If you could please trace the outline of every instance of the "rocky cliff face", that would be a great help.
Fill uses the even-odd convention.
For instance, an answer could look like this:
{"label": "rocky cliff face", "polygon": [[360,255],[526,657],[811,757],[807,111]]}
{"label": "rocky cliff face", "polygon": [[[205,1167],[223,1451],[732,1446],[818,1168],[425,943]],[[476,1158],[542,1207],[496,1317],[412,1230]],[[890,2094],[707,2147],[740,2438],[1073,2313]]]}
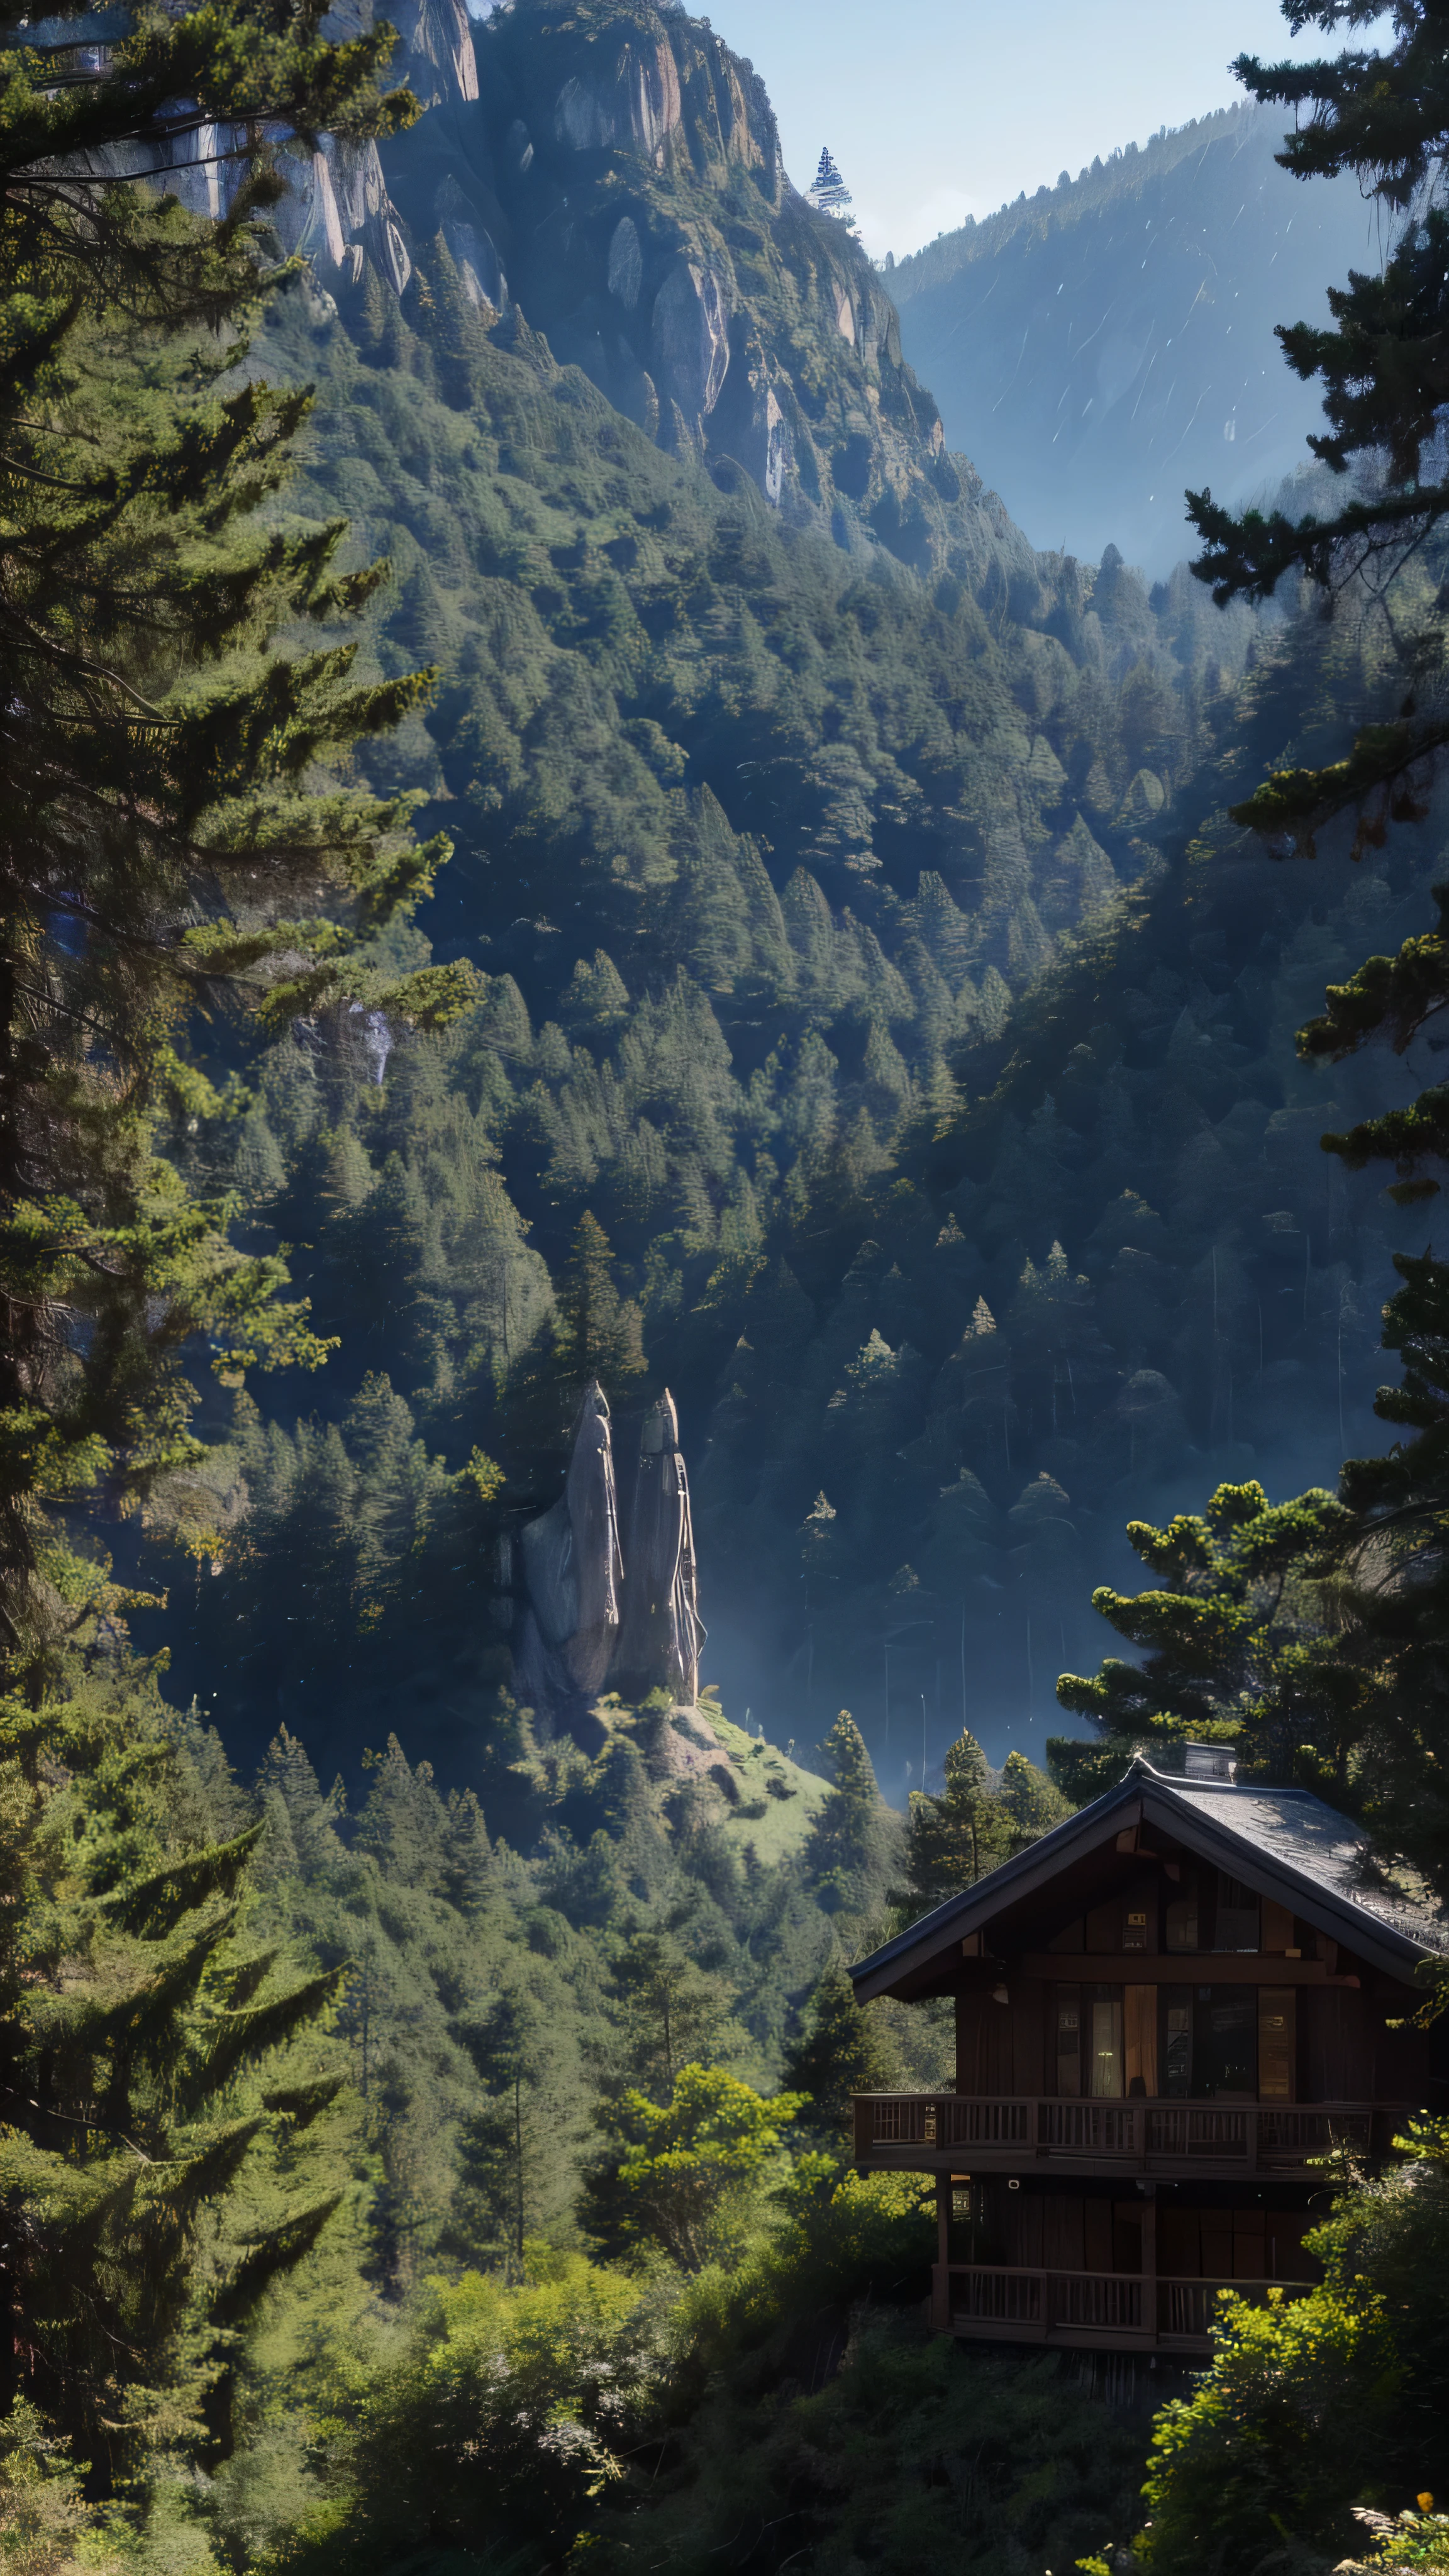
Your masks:
{"label": "rocky cliff face", "polygon": [[[704,464],[724,488],[748,476],[788,526],[826,531],[848,553],[883,548],[921,573],[1012,587],[1017,614],[1035,614],[1043,575],[1030,546],[965,457],[949,455],[936,403],[903,360],[898,314],[865,253],[841,223],[816,211],[789,182],[764,81],[703,22],[649,0],[511,0],[477,23],[462,0],[384,0],[399,40],[391,68],[428,106],[426,118],[394,144],[286,152],[293,182],[275,217],[285,250],[307,257],[319,285],[345,303],[375,285],[395,297],[458,293],[505,343],[577,368],[667,452]],[[224,134],[179,137],[170,184],[198,213],[220,214],[232,173]],[[343,40],[371,25],[383,0],[338,0],[322,25]]]}
{"label": "rocky cliff face", "polygon": [[[884,547],[919,570],[979,579],[993,560],[1034,580],[1030,550],[964,458],[948,456],[936,404],[903,362],[896,312],[864,252],[840,223],[818,214],[789,183],[764,82],[704,24],[645,0],[518,0],[471,27],[460,0],[396,0],[400,71],[430,103],[431,113],[383,156],[320,156],[300,175],[288,236],[337,292],[363,288],[369,270],[394,294],[446,254],[466,299],[508,339],[544,337],[558,362],[575,365],[667,451],[703,462],[721,483],[746,474],[789,525],[827,529],[847,551]],[[344,0],[344,10],[358,23],[373,0]]]}
{"label": "rocky cliff face", "polygon": [[[348,146],[328,137],[319,151],[284,145],[283,162],[292,184],[275,211],[275,223],[285,251],[305,255],[323,287],[360,286],[370,268],[396,295],[406,290],[413,264],[405,227],[391,201],[377,145]],[[430,109],[467,110],[478,101],[478,81],[472,26],[464,0],[388,0],[386,15],[399,36],[389,79],[406,83]],[[244,138],[241,129],[204,126],[179,132],[171,151],[168,186],[193,212],[216,218],[225,212],[239,176]],[[369,28],[382,12],[369,0],[339,0],[321,22],[325,37],[343,43]]]}

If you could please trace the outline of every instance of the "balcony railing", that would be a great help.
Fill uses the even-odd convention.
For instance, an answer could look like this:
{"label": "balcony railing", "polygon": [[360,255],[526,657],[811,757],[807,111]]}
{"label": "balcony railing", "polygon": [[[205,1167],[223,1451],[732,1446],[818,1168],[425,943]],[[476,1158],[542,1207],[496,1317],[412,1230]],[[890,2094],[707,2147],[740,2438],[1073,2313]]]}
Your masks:
{"label": "balcony railing", "polygon": [[1127,2169],[1170,2172],[1190,2165],[1225,2172],[1292,2172],[1341,2150],[1362,2156],[1388,2144],[1396,2126],[1408,2115],[1406,2106],[1358,2102],[1295,2106],[1152,2100],[1112,2101],[930,2094],[855,2096],[855,2161],[936,2166],[968,2153],[994,2170],[1025,2161],[1109,2162]]}
{"label": "balcony railing", "polygon": [[1207,2347],[1221,2294],[1226,2290],[1252,2304],[1303,2296],[1310,2285],[1304,2282],[1249,2280],[1226,2281],[1092,2273],[1068,2273],[1019,2267],[953,2264],[936,2268],[933,2320],[940,2329],[987,2338],[1070,2342],[1078,2338],[1104,2339],[1123,2347]]}

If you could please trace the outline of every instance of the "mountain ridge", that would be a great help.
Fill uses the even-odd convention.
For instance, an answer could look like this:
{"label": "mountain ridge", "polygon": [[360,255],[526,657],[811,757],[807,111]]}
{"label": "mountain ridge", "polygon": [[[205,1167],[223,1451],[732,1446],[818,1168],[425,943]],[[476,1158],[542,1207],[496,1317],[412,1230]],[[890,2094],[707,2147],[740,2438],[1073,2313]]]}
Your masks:
{"label": "mountain ridge", "polygon": [[1282,118],[1245,104],[1113,154],[1109,160],[940,239],[887,272],[901,309],[904,350],[935,388],[952,445],[968,449],[984,478],[1007,489],[1015,517],[1042,543],[1059,537],[1088,557],[1114,541],[1127,558],[1161,574],[1194,545],[1184,512],[1183,489],[1210,486],[1218,499],[1237,502],[1274,488],[1304,458],[1307,435],[1321,423],[1317,394],[1287,368],[1274,334],[1277,323],[1327,319],[1326,290],[1353,266],[1377,265],[1381,245],[1352,178],[1302,184],[1277,166]]}

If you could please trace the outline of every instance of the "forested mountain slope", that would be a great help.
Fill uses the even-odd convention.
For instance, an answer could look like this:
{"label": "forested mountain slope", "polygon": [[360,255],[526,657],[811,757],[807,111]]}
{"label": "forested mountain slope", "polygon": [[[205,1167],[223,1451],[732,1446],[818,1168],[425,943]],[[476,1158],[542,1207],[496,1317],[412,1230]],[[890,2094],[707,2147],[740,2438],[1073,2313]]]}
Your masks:
{"label": "forested mountain slope", "polygon": [[1304,460],[1306,435],[1319,424],[1318,394],[1287,369],[1273,331],[1278,322],[1326,320],[1325,287],[1380,261],[1381,221],[1349,177],[1303,184],[1276,166],[1282,115],[1244,105],[1135,145],[952,233],[892,267],[886,280],[900,308],[903,348],[940,403],[950,445],[964,448],[1037,544],[1061,542],[1088,556],[1114,541],[1131,561],[1162,575],[1190,548],[1181,495],[1205,485],[1229,505],[1273,487]]}
{"label": "forested mountain slope", "polygon": [[[732,1712],[807,1747],[842,1701],[857,1708],[893,1795],[969,1716],[995,1757],[1044,1733],[1055,1671],[1096,1656],[1089,1588],[1115,1566],[1126,1510],[1240,1468],[1280,1482],[1329,1473],[1367,1398],[1386,1246],[1370,1183],[1349,1190],[1316,1150],[1332,1104],[1292,1062],[1290,1033],[1374,918],[1390,936],[1425,864],[1409,834],[1391,862],[1295,878],[1208,824],[1230,792],[1290,746],[1332,744],[1368,647],[1314,627],[1274,643],[1180,575],[1150,596],[1110,549],[1098,568],[1031,552],[961,467],[953,500],[911,462],[937,570],[904,565],[861,513],[838,543],[818,513],[792,514],[702,436],[673,454],[552,349],[513,290],[537,251],[512,246],[507,312],[473,301],[446,237],[415,222],[401,296],[368,260],[331,308],[304,289],[269,334],[269,363],[322,393],[302,508],[351,514],[360,544],[391,553],[396,576],[372,630],[381,666],[441,665],[435,711],[362,759],[374,779],[423,788],[459,850],[423,920],[435,956],[471,955],[487,978],[481,1008],[441,1041],[330,1024],[300,1029],[249,1072],[250,1104],[180,1140],[198,1175],[236,1180],[342,1348],[269,1428],[245,1400],[187,1508],[199,1576],[174,1587],[167,1641],[240,1750],[288,1722],[326,1775],[390,1729],[470,1777],[500,1726],[513,1604],[495,1588],[498,1529],[553,1496],[580,1377],[597,1368],[623,1421],[667,1380],[693,1470],[713,1677]],[[388,153],[397,208],[444,190],[453,138],[534,96],[551,46],[596,28],[700,62],[664,140],[566,138],[590,206],[630,200],[647,231],[753,189],[774,283],[742,307],[763,341],[837,255],[830,224],[707,145],[730,58],[690,21],[521,3],[477,35],[480,102],[440,109]],[[833,323],[796,346],[866,405],[892,367],[886,340],[853,347]],[[537,290],[562,338],[588,292],[594,252],[561,239]],[[1355,1068],[1335,1086],[1346,1115],[1381,1077]]]}

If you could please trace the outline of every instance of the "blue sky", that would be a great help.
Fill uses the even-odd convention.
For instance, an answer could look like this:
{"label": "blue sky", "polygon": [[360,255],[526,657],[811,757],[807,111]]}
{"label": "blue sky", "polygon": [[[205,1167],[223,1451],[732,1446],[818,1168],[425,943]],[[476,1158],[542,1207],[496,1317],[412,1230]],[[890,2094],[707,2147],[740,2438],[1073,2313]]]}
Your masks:
{"label": "blue sky", "polygon": [[1164,125],[1177,125],[1243,96],[1225,66],[1241,50],[1276,58],[1292,49],[1308,54],[1323,46],[1317,31],[1293,49],[1276,0],[918,0],[887,8],[877,0],[711,0],[713,26],[763,74],[781,121],[787,166],[797,187],[809,184],[822,143],[828,143],[852,190],[863,239],[873,255],[897,254],[1035,187]]}

